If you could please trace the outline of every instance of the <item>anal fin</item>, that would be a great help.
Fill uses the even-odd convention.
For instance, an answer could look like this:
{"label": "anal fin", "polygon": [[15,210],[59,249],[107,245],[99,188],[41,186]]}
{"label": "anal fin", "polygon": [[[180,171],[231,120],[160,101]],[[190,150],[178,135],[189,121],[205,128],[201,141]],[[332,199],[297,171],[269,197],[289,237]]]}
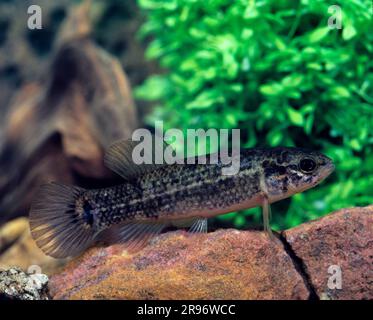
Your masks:
{"label": "anal fin", "polygon": [[200,218],[196,220],[195,220],[191,226],[188,231],[192,233],[207,233],[208,227],[207,218]]}
{"label": "anal fin", "polygon": [[129,252],[135,252],[142,249],[148,244],[149,240],[159,234],[167,225],[163,223],[153,222],[141,222],[138,221],[134,222],[127,222],[112,226],[100,234],[100,239],[106,242],[111,244],[116,243],[122,244],[124,248]]}
{"label": "anal fin", "polygon": [[172,225],[178,228],[188,228],[188,232],[193,233],[197,233],[201,232],[202,233],[206,233],[207,231],[207,218],[193,217],[191,218],[181,219],[172,221]]}

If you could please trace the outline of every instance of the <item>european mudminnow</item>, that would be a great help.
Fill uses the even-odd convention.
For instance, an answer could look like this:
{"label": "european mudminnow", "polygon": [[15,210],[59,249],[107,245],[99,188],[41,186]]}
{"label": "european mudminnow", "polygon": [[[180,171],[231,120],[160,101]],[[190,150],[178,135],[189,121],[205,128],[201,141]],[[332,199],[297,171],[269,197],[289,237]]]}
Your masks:
{"label": "european mudminnow", "polygon": [[263,211],[264,228],[270,235],[269,218],[269,204],[316,186],[334,170],[332,160],[319,152],[286,147],[244,149],[240,151],[240,169],[236,175],[222,175],[222,161],[215,164],[197,164],[149,165],[137,166],[131,160],[131,147],[126,141],[115,143],[108,151],[105,158],[106,165],[125,179],[122,184],[108,188],[90,190],[53,183],[42,186],[32,205],[30,213],[30,226],[32,235],[39,247],[48,255],[59,258],[77,255],[96,242],[119,242],[131,249],[144,246],[150,238],[161,232],[166,226],[189,226],[192,232],[202,232],[207,230],[207,218],[234,211],[262,205]]}

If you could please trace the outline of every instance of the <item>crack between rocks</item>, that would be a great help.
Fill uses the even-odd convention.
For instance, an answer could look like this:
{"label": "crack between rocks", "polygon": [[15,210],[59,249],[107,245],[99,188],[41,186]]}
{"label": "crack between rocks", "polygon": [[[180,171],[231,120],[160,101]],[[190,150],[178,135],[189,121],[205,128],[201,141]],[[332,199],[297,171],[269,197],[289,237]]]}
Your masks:
{"label": "crack between rocks", "polygon": [[302,278],[309,293],[308,301],[309,300],[320,300],[320,299],[312,282],[309,274],[308,274],[306,266],[303,260],[299,257],[297,255],[290,244],[287,240],[283,233],[281,232],[282,233],[277,233],[279,239],[282,243],[285,251],[290,258],[295,268],[298,273]]}

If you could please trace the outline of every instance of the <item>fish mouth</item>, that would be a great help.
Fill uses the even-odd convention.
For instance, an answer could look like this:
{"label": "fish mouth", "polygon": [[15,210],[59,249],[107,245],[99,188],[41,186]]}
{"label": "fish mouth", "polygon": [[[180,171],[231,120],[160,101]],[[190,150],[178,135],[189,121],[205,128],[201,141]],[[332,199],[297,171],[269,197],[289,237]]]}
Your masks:
{"label": "fish mouth", "polygon": [[320,167],[320,172],[321,180],[323,180],[327,177],[335,170],[335,166],[331,159],[329,159],[328,163],[321,168]]}

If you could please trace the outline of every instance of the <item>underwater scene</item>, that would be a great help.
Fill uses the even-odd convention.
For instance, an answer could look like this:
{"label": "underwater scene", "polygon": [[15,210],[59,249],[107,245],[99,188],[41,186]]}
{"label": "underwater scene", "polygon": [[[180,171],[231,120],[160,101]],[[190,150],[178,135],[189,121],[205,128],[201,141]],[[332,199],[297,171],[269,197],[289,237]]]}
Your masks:
{"label": "underwater scene", "polygon": [[[168,317],[175,316],[236,315],[245,307],[234,301],[259,300],[373,300],[373,5],[371,0],[65,0],[0,0],[0,300],[135,300],[132,315]],[[157,300],[160,304],[143,304],[143,300]],[[179,304],[164,304],[175,299]]]}

